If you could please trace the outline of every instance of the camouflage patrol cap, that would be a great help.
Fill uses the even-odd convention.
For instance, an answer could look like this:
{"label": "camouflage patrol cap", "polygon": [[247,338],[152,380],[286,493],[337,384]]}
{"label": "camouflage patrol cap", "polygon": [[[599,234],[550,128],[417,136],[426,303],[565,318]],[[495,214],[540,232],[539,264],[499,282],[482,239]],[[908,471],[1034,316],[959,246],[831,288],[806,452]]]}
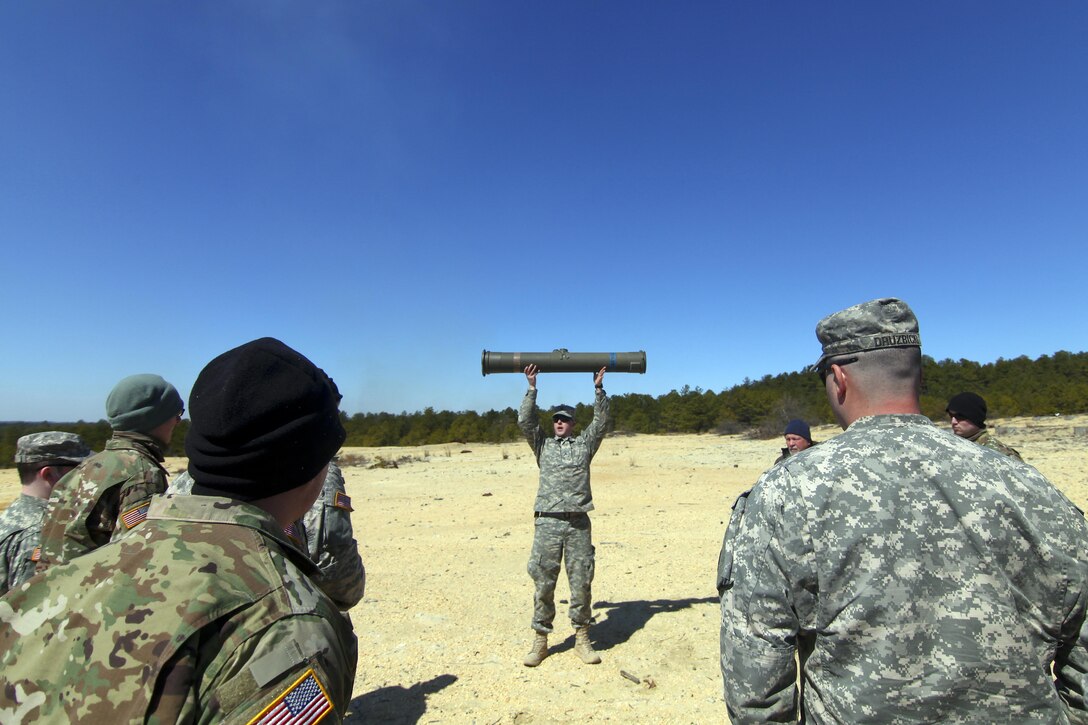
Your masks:
{"label": "camouflage patrol cap", "polygon": [[896,298],[881,298],[850,307],[823,318],[816,326],[816,335],[822,345],[822,355],[811,369],[816,370],[827,359],[853,353],[896,347],[921,347],[917,318],[906,303]]}
{"label": "camouflage patrol cap", "polygon": [[551,412],[550,415],[552,419],[559,417],[563,417],[573,421],[575,410],[573,406],[562,404],[554,407]]}
{"label": "camouflage patrol cap", "polygon": [[48,463],[77,465],[94,453],[86,444],[80,436],[72,433],[57,431],[46,431],[22,436],[17,441],[15,457],[15,464]]}

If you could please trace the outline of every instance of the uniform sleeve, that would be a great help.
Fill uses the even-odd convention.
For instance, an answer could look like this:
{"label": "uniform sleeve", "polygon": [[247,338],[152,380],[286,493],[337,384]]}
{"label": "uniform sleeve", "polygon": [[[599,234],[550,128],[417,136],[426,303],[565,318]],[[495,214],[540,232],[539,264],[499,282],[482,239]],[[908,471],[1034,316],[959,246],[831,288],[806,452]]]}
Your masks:
{"label": "uniform sleeve", "polygon": [[804,568],[806,535],[804,517],[795,515],[796,502],[782,497],[781,490],[797,490],[788,486],[788,475],[779,467],[764,474],[747,498],[745,507],[731,517],[721,557],[730,561],[730,571],[723,582],[719,571],[719,585],[722,589],[720,644],[724,692],[730,721],[734,723],[795,722],[800,708],[795,657],[802,630],[799,614],[812,606],[797,592],[805,587],[807,574]]}
{"label": "uniform sleeve", "polygon": [[610,418],[610,401],[603,389],[597,389],[594,402],[594,417],[582,434],[590,451],[590,456],[594,455],[599,448],[605,436]]}
{"label": "uniform sleeve", "polygon": [[540,453],[546,436],[539,423],[538,411],[536,406],[537,390],[531,388],[526,393],[519,407],[518,420],[518,425],[539,462]]}
{"label": "uniform sleeve", "polygon": [[365,570],[354,535],[351,518],[351,500],[346,494],[343,476],[339,468],[332,464],[329,469],[322,495],[304,518],[309,553],[321,571],[315,581],[322,590],[342,610],[350,609],[362,599],[365,588]]}
{"label": "uniform sleeve", "polygon": [[[345,619],[342,626],[315,615],[299,615],[280,620],[244,641],[229,653],[220,652],[215,665],[206,670],[199,687],[198,705],[193,722],[202,723],[236,722],[244,724],[264,716],[266,722],[275,722],[276,717],[286,718],[287,707],[293,713],[305,707],[315,721],[322,712],[328,712],[328,722],[341,722],[345,716],[351,696],[357,662],[357,646],[355,637]],[[182,720],[188,721],[187,713],[182,713]]]}
{"label": "uniform sleeve", "polygon": [[733,505],[731,515],[723,539],[722,547],[720,551],[715,581],[717,592],[720,599],[724,593],[732,584],[733,551],[737,530],[743,517],[746,506],[747,498],[750,494],[750,490],[740,494]]}
{"label": "uniform sleeve", "polygon": [[146,514],[146,506],[154,495],[166,493],[167,487],[167,477],[163,470],[157,467],[146,469],[134,475],[131,479],[110,489],[117,492],[108,498],[105,493],[88,521],[88,528],[94,528],[104,533],[107,529],[111,532],[109,540],[120,538],[144,521]]}
{"label": "uniform sleeve", "polygon": [[[1083,562],[1083,544],[1072,543],[1070,549],[1076,551],[1076,574],[1071,577],[1065,608],[1068,613],[1063,626],[1059,647],[1056,653],[1053,669],[1056,689],[1065,706],[1065,711],[1071,723],[1088,724],[1088,579]],[[1077,522],[1079,529],[1076,541],[1084,542],[1088,537],[1088,527],[1078,510]]]}

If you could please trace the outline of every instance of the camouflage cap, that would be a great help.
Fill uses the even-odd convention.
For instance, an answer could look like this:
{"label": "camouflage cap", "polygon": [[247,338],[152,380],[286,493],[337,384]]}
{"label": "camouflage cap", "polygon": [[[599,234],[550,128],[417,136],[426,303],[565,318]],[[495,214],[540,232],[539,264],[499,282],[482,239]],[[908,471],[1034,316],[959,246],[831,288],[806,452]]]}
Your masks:
{"label": "camouflage cap", "polygon": [[816,335],[822,345],[822,355],[811,369],[817,369],[826,359],[853,353],[893,347],[921,347],[917,318],[906,303],[896,298],[881,298],[850,307],[823,318],[816,326]]}
{"label": "camouflage cap", "polygon": [[562,404],[554,407],[550,414],[551,418],[562,417],[569,419],[573,421],[575,410],[573,406]]}
{"label": "camouflage cap", "polygon": [[77,465],[94,453],[78,434],[57,431],[46,431],[22,436],[17,441],[15,459],[15,464],[38,463],[53,463]]}

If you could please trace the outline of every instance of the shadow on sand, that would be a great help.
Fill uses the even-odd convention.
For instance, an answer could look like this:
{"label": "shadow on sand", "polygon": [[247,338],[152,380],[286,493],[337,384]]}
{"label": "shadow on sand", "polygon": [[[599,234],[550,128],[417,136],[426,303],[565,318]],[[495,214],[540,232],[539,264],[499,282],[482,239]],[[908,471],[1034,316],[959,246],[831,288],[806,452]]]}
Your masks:
{"label": "shadow on sand", "polygon": [[[627,642],[633,634],[643,628],[650,618],[658,614],[677,612],[697,604],[718,603],[718,598],[711,596],[702,598],[691,598],[675,600],[641,600],[621,602],[599,601],[592,606],[596,610],[607,610],[606,618],[593,626],[589,631],[595,649],[605,651],[617,645]],[[557,644],[550,652],[555,653],[573,649],[574,637],[573,633],[562,642]]]}
{"label": "shadow on sand", "polygon": [[425,682],[417,683],[407,688],[400,686],[383,687],[356,697],[350,702],[349,712],[343,723],[387,723],[391,725],[414,725],[420,721],[427,709],[426,697],[443,689],[456,682],[458,678],[451,674],[443,674]]}

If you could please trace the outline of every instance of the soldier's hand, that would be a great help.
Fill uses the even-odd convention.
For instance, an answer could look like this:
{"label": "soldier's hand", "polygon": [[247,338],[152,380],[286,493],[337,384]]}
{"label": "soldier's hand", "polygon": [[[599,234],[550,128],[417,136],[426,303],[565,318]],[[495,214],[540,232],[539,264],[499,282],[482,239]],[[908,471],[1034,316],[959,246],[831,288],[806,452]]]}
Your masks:
{"label": "soldier's hand", "polygon": [[530,386],[535,388],[536,384],[537,375],[539,371],[539,367],[533,363],[525,367],[524,372]]}
{"label": "soldier's hand", "polygon": [[594,383],[595,387],[603,387],[603,378],[606,371],[606,367],[602,367],[595,375],[594,379]]}

